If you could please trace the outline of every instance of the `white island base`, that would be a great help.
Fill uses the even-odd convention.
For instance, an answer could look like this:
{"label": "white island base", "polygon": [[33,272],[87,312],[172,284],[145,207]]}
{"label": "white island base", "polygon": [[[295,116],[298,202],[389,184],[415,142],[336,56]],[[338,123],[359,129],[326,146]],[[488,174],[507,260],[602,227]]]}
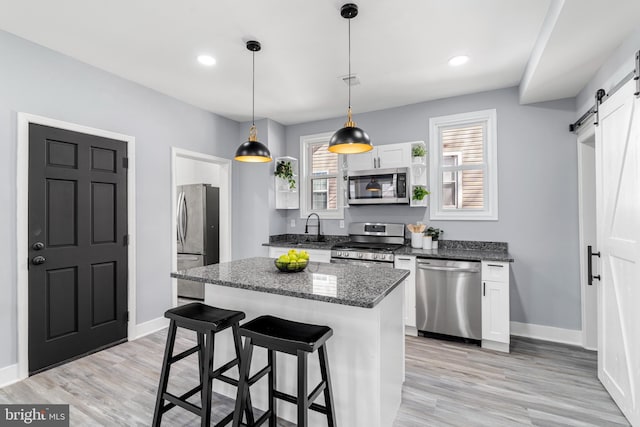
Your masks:
{"label": "white island base", "polygon": [[[295,321],[325,325],[332,327],[334,335],[327,341],[329,365],[336,411],[337,425],[341,427],[391,427],[400,406],[404,369],[403,286],[398,286],[378,304],[372,308],[364,308],[215,285],[207,283],[205,287],[205,304],[228,309],[244,311],[247,316],[245,322],[261,315],[268,314]],[[295,357],[277,352],[277,389],[293,395],[297,393],[297,371]],[[214,369],[234,357],[231,333],[227,330],[216,336],[215,344]],[[251,387],[252,406],[263,410],[267,408],[267,381],[265,377]],[[321,380],[317,352],[309,356],[309,394]],[[278,400],[277,412],[279,417],[296,423],[296,405]],[[266,351],[257,347],[254,351],[251,374],[256,373],[266,365]],[[219,381],[214,381],[214,391],[235,398],[236,388]],[[327,426],[325,415],[309,410],[309,426]],[[237,379],[236,370],[231,369],[228,374]],[[323,404],[323,397],[318,397],[317,402]]]}

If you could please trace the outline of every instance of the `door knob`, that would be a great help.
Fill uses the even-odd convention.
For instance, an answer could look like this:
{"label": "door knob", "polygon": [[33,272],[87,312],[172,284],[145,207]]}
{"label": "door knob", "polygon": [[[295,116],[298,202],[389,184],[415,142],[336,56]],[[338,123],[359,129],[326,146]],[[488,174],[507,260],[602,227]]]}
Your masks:
{"label": "door knob", "polygon": [[45,257],[41,256],[37,256],[32,259],[32,263],[35,265],[39,265],[45,263],[46,260]]}
{"label": "door knob", "polygon": [[44,247],[44,243],[42,242],[37,242],[33,244],[32,247],[33,250],[42,250]]}

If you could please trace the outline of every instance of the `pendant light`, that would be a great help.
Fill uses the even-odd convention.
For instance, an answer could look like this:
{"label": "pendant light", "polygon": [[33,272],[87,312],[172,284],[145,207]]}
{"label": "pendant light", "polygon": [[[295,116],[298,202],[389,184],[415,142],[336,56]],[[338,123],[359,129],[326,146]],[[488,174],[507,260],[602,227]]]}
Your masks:
{"label": "pendant light", "polygon": [[235,155],[235,160],[243,162],[269,162],[272,160],[270,151],[268,149],[265,145],[258,141],[257,136],[257,129],[255,125],[255,52],[261,51],[261,44],[257,41],[247,41],[246,46],[248,50],[252,52],[253,66],[252,95],[252,124],[250,128],[248,140],[239,146]]}
{"label": "pendant light", "polygon": [[367,152],[373,149],[368,135],[360,128],[356,126],[352,119],[351,98],[351,44],[350,25],[351,19],[357,16],[358,12],[358,8],[356,4],[350,3],[342,5],[340,13],[342,17],[348,20],[348,38],[349,42],[348,46],[349,64],[348,86],[349,100],[347,119],[344,127],[334,133],[330,140],[328,150],[335,153],[344,154],[351,154]]}

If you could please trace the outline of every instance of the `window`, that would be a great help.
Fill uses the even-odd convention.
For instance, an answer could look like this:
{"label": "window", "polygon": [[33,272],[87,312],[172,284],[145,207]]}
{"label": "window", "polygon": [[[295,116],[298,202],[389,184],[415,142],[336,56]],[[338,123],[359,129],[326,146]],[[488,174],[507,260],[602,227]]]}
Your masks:
{"label": "window", "polygon": [[302,136],[300,150],[301,158],[302,177],[300,187],[301,202],[300,217],[305,218],[310,214],[316,212],[322,219],[343,219],[343,196],[340,183],[342,178],[341,159],[339,155],[328,151],[329,140],[333,133]]}
{"label": "window", "polygon": [[496,110],[485,110],[476,112],[432,118],[429,123],[430,127],[429,155],[430,159],[430,220],[498,220],[497,165]]}

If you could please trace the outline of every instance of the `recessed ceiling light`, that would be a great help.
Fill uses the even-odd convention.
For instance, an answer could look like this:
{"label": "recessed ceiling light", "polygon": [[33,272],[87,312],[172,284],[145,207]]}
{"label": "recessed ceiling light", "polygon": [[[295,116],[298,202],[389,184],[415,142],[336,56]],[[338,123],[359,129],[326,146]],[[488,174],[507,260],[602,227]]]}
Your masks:
{"label": "recessed ceiling light", "polygon": [[208,66],[212,66],[216,64],[216,59],[209,55],[199,55],[197,58],[198,62],[203,65]]}
{"label": "recessed ceiling light", "polygon": [[468,62],[469,58],[469,57],[465,55],[460,55],[462,56],[456,56],[451,58],[448,62],[450,66],[459,66],[464,64]]}

